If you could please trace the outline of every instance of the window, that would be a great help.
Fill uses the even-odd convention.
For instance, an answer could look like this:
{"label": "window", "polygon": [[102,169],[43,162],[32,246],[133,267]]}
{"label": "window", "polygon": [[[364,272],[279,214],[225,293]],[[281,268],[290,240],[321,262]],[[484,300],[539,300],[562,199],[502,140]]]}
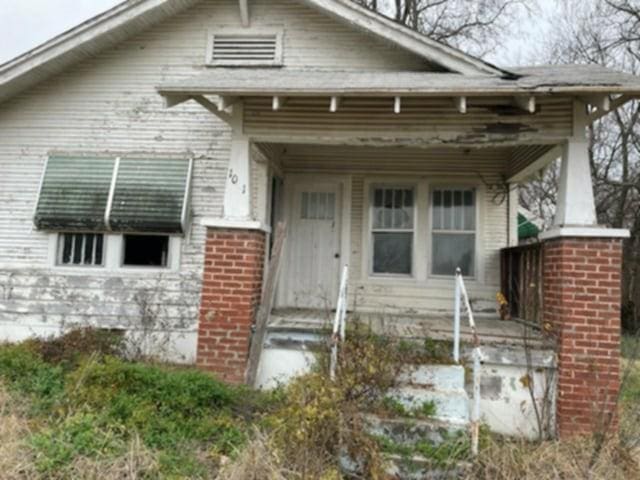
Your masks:
{"label": "window", "polygon": [[414,190],[410,188],[374,188],[372,194],[372,249],[373,253],[372,268],[373,274],[389,274],[412,275],[414,211]]}
{"label": "window", "polygon": [[326,220],[334,220],[335,214],[335,193],[331,192],[302,192],[301,219]]}
{"label": "window", "polygon": [[475,191],[471,189],[437,189],[433,191],[432,204],[432,275],[454,275],[456,268],[460,268],[463,275],[474,276],[475,250]]}
{"label": "window", "polygon": [[57,265],[86,266],[103,266],[104,235],[100,234],[66,233],[62,233],[58,235],[58,242]]}
{"label": "window", "polygon": [[168,263],[169,241],[169,236],[155,235],[124,235],[123,240],[123,266],[130,266],[155,267],[167,267]]}

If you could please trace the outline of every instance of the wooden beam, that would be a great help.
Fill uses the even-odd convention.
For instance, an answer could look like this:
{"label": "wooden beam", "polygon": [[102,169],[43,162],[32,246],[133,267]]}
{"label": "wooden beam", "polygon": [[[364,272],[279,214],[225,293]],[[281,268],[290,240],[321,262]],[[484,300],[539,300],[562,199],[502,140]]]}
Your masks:
{"label": "wooden beam", "polygon": [[579,99],[584,103],[596,108],[597,110],[602,112],[606,112],[610,111],[611,105],[611,100],[609,95],[593,95],[589,96],[584,96]]}
{"label": "wooden beam", "polygon": [[275,296],[280,270],[281,260],[283,256],[287,230],[285,223],[279,222],[274,233],[274,239],[260,303],[256,316],[255,327],[251,336],[249,354],[245,378],[248,385],[254,387],[256,382],[258,367],[266,335],[268,322]]}
{"label": "wooden beam", "polygon": [[231,106],[239,101],[240,97],[228,96],[219,96],[217,106],[218,106],[218,110],[222,111],[226,111]]}
{"label": "wooden beam", "polygon": [[507,183],[520,183],[526,180],[534,174],[536,173],[553,161],[561,157],[563,153],[563,149],[561,145],[557,145],[526,166],[526,167],[507,179]]}
{"label": "wooden beam", "polygon": [[458,97],[454,97],[454,105],[458,112],[463,114],[467,113],[467,100],[466,96],[462,96]]}
{"label": "wooden beam", "polygon": [[401,113],[401,98],[400,96],[396,96],[394,99],[394,113],[397,114]]}
{"label": "wooden beam", "polygon": [[176,94],[178,95],[168,95],[164,96],[164,104],[165,108],[170,108],[177,105],[182,103],[191,99],[191,97],[187,95],[180,95]]}
{"label": "wooden beam", "polygon": [[272,102],[272,108],[275,112],[276,111],[280,110],[285,105],[287,98],[285,97],[278,96],[274,96]]}
{"label": "wooden beam", "polygon": [[242,26],[246,28],[250,26],[250,17],[249,0],[239,0],[240,17],[241,19]]}
{"label": "wooden beam", "polygon": [[331,113],[333,113],[337,112],[341,102],[341,97],[336,96],[332,96],[330,102],[330,107],[329,109]]}
{"label": "wooden beam", "polygon": [[635,97],[627,95],[621,95],[614,99],[609,101],[609,110],[601,110],[599,109],[595,111],[590,113],[587,118],[587,122],[591,123],[601,118],[610,112],[615,110],[623,105],[627,102],[635,98]]}
{"label": "wooden beam", "polygon": [[525,97],[517,96],[514,99],[514,104],[519,108],[531,114],[535,113],[536,109],[536,102],[534,96],[529,96]]}
{"label": "wooden beam", "polygon": [[227,123],[231,123],[232,119],[231,115],[225,112],[218,109],[218,106],[213,103],[204,96],[198,95],[200,96],[194,96],[191,98],[222,120]]}

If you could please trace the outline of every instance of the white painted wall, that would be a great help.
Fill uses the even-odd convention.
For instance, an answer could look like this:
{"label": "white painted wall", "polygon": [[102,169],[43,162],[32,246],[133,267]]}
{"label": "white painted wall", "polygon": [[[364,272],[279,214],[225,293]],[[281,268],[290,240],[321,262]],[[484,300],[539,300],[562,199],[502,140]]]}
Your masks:
{"label": "white painted wall", "polygon": [[[31,332],[56,332],[61,325],[94,323],[104,326],[134,328],[140,317],[140,305],[135,296],[141,294],[151,298],[163,331],[188,332],[189,339],[179,345],[187,357],[194,351],[205,232],[199,221],[206,217],[220,217],[231,141],[228,127],[201,107],[191,102],[166,110],[154,87],[167,80],[185,78],[203,70],[208,32],[220,25],[241,28],[237,0],[205,0],[196,6],[48,80],[0,106],[0,323],[0,340],[20,338]],[[194,157],[191,227],[182,242],[179,269],[175,271],[131,272],[73,271],[51,268],[48,263],[49,235],[33,230],[32,219],[37,191],[45,159],[53,152],[122,156],[133,153],[151,156]],[[381,70],[385,69],[414,70],[424,67],[421,59],[357,32],[292,0],[254,0],[252,4],[252,24],[258,28],[278,26],[284,30],[284,68]]]}

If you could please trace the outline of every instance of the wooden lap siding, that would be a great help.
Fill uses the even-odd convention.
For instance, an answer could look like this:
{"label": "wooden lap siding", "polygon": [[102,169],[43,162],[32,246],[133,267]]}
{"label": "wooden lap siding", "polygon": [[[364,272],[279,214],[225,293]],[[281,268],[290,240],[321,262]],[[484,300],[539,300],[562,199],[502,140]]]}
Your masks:
{"label": "wooden lap siding", "polygon": [[[208,30],[219,25],[240,29],[236,0],[220,0],[203,2],[60,74],[2,104],[0,111],[0,321],[25,325],[56,325],[63,321],[93,321],[110,325],[132,325],[140,319],[139,308],[134,299],[135,292],[159,292],[163,307],[157,310],[168,324],[194,331],[196,327],[206,230],[198,224],[203,217],[222,216],[222,198],[230,145],[228,127],[193,101],[168,110],[154,88],[167,79],[183,78],[201,72],[206,52],[206,41]],[[192,222],[182,244],[180,272],[139,272],[92,270],[52,270],[48,259],[49,235],[33,229],[32,218],[43,165],[48,155],[53,152],[101,156],[136,154],[150,157],[195,158],[191,202]],[[378,70],[382,69],[417,70],[425,64],[423,60],[377,41],[291,0],[257,0],[252,3],[252,26],[281,25],[285,33],[285,67],[296,67]]]}

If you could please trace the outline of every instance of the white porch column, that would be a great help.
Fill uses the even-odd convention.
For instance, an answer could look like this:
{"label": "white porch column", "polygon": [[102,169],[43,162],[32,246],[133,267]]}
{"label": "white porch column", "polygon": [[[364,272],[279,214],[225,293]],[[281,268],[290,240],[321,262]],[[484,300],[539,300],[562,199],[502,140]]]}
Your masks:
{"label": "white porch column", "polygon": [[560,176],[559,191],[554,226],[593,226],[597,224],[594,198],[588,151],[588,143],[586,135],[587,121],[587,114],[585,104],[575,99],[574,103],[573,128],[573,136],[564,144]]}
{"label": "white porch column", "polygon": [[225,188],[223,210],[223,215],[225,220],[244,221],[251,220],[251,163],[249,138],[243,133],[243,104],[239,102],[233,106],[232,120],[230,124],[232,129],[232,136],[230,156]]}

